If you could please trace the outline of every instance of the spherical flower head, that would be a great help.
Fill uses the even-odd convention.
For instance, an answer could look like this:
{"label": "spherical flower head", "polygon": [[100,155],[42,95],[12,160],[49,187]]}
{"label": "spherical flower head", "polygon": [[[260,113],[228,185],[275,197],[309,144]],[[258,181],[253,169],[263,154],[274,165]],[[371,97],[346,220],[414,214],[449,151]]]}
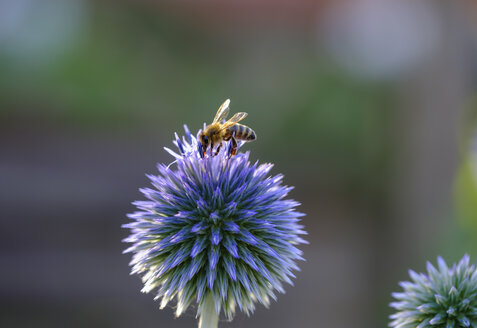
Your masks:
{"label": "spherical flower head", "polygon": [[232,319],[236,306],[249,315],[253,311],[257,301],[268,307],[270,297],[275,299],[275,291],[284,292],[282,282],[292,283],[293,270],[298,270],[295,260],[302,260],[302,252],[295,246],[306,242],[299,236],[305,233],[298,217],[305,215],[294,210],[299,203],[284,198],[292,188],[282,185],[282,175],[269,176],[272,164],[250,164],[248,152],[231,156],[231,142],[225,142],[218,155],[202,152],[200,143],[185,126],[186,137],[174,141],[179,153],[166,148],[176,159],[170,166],[158,165],[159,175],[148,175],[154,188],[139,189],[148,200],[132,203],[140,210],[128,216],[133,222],[122,226],[131,229],[131,234],[125,241],[133,244],[125,252],[132,252],[132,274],[140,274],[144,283],[142,291],[147,293],[156,290],[162,309],[173,299],[177,300],[176,316],[181,315],[194,300],[200,316],[206,297],[212,296],[216,312],[223,311],[228,319]]}
{"label": "spherical flower head", "polygon": [[390,327],[409,328],[440,328],[477,327],[477,272],[474,265],[469,265],[469,256],[465,255],[460,262],[449,269],[442,257],[438,257],[438,268],[427,262],[427,274],[417,273],[411,270],[409,272],[412,282],[407,281],[399,283],[404,291],[400,293],[393,293],[393,297],[399,301],[389,304],[398,311],[389,317],[394,320],[390,323]]}

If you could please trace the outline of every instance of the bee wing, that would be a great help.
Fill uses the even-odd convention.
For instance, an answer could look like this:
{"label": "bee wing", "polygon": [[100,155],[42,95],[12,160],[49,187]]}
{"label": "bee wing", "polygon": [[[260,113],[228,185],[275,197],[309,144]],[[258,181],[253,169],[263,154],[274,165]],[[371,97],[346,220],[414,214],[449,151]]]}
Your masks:
{"label": "bee wing", "polygon": [[228,115],[230,110],[229,106],[230,102],[230,99],[227,99],[219,108],[217,112],[213,121],[213,123],[222,122],[220,121],[225,120]]}
{"label": "bee wing", "polygon": [[226,129],[231,126],[237,123],[245,118],[248,114],[244,112],[240,112],[235,114],[229,120],[222,125],[221,130]]}

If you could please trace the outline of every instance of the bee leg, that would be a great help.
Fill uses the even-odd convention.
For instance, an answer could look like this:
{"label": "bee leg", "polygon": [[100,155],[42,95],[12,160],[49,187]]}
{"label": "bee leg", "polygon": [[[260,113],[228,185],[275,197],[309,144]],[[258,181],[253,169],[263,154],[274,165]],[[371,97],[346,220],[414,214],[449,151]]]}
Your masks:
{"label": "bee leg", "polygon": [[217,148],[214,156],[217,156],[222,146],[222,141],[218,146]]}
{"label": "bee leg", "polygon": [[215,143],[211,142],[210,153],[211,157],[213,153],[214,144]]}
{"label": "bee leg", "polygon": [[232,146],[231,150],[230,157],[236,155],[237,150],[237,146],[238,146],[235,138],[233,137],[231,137]]}

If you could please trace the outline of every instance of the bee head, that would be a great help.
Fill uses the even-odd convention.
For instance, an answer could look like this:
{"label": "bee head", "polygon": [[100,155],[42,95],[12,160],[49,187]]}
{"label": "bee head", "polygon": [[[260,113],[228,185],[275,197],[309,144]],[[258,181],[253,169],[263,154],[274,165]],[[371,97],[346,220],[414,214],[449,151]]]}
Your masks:
{"label": "bee head", "polygon": [[208,136],[204,133],[201,133],[200,137],[200,141],[202,146],[202,150],[204,154],[205,153],[208,147],[210,140]]}

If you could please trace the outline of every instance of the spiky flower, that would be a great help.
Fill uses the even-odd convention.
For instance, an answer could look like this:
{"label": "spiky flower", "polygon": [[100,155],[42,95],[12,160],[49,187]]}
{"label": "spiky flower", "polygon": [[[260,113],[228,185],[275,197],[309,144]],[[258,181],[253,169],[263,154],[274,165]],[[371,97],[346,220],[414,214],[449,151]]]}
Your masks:
{"label": "spiky flower", "polygon": [[399,311],[389,317],[394,320],[390,323],[390,327],[409,328],[423,328],[427,327],[438,328],[477,327],[477,271],[474,265],[469,265],[469,256],[465,255],[459,263],[449,268],[441,257],[437,257],[438,268],[427,262],[427,274],[417,273],[411,270],[409,272],[412,282],[401,282],[400,286],[405,290],[400,293],[393,293],[393,297],[399,300],[389,305]]}
{"label": "spiky flower", "polygon": [[194,300],[198,305],[198,315],[203,314],[207,302],[214,305],[216,313],[224,312],[227,318],[232,319],[236,306],[248,314],[253,312],[256,300],[268,307],[270,297],[275,299],[275,291],[284,292],[282,282],[291,283],[292,270],[299,270],[294,261],[302,259],[301,252],[295,245],[306,242],[299,236],[306,233],[298,222],[302,214],[294,210],[299,203],[284,198],[292,188],[281,185],[283,175],[269,176],[272,164],[250,164],[248,152],[230,156],[231,145],[228,141],[216,156],[202,153],[200,143],[185,126],[186,137],[173,141],[180,153],[165,149],[176,158],[171,166],[158,165],[159,175],[148,175],[154,188],[139,189],[148,200],[133,202],[139,211],[129,215],[133,222],[122,226],[131,229],[131,234],[125,241],[133,244],[125,251],[134,253],[131,263],[133,274],[140,274],[144,283],[143,292],[157,291],[156,299],[161,299],[161,309],[173,299],[177,300],[176,316],[181,315]]}

